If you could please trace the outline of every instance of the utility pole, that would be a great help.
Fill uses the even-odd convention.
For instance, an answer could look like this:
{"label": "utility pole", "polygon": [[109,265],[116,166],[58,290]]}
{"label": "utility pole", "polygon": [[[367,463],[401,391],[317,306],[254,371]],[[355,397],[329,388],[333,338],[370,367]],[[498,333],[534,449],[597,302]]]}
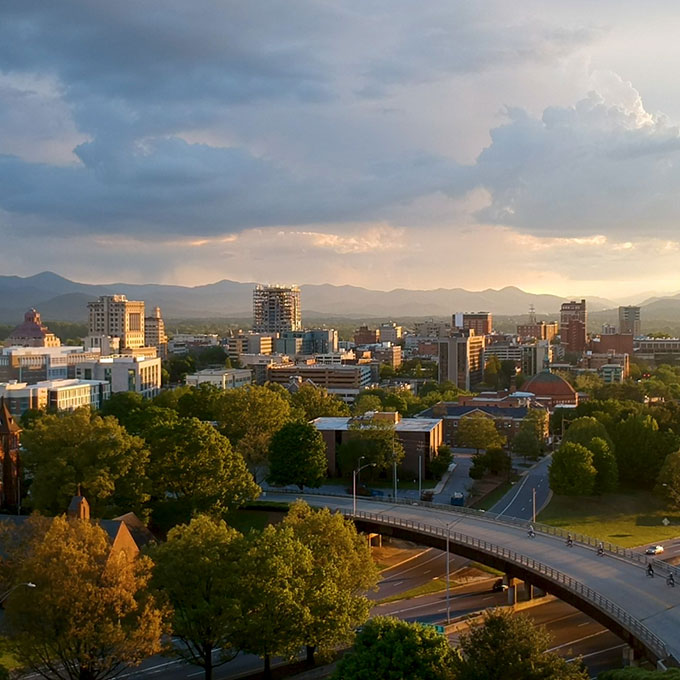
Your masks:
{"label": "utility pole", "polygon": [[534,524],[536,521],[536,491],[535,487],[533,488],[532,489],[532,520]]}

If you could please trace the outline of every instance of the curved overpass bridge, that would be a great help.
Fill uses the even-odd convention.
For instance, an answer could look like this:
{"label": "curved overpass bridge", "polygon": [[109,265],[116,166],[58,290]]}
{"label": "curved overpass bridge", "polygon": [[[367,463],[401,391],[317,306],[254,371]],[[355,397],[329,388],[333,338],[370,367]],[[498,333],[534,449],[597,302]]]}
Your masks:
{"label": "curved overpass bridge", "polygon": [[[469,509],[420,503],[357,499],[357,513],[353,514],[352,497],[269,491],[266,500],[290,501],[292,495],[303,499],[311,505],[324,506],[353,518],[360,529],[408,539],[445,550],[448,537],[451,552],[493,567],[555,595],[597,620],[622,638],[639,654],[666,665],[678,665],[680,661],[680,572],[677,568],[634,551],[605,543],[605,556],[597,556],[597,539],[575,534],[573,548],[566,545],[566,533],[554,527],[534,523],[536,538],[530,539],[527,532],[529,522]],[[666,585],[665,576],[673,571],[678,586],[672,589]],[[646,574],[646,567],[651,561],[657,577],[649,578]]]}

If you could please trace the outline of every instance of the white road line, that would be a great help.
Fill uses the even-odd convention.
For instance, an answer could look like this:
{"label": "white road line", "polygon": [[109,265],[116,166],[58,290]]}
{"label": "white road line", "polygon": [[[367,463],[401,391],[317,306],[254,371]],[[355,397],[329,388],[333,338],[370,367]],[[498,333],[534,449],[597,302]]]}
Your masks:
{"label": "white road line", "polygon": [[576,640],[572,640],[562,644],[546,650],[548,652],[553,652],[559,649],[570,646],[591,638],[610,632],[607,628],[597,632],[583,637]]}
{"label": "white road line", "polygon": [[503,515],[508,508],[512,505],[518,496],[521,492],[524,486],[529,478],[529,475],[524,477],[524,478],[517,491],[511,500],[503,510],[498,513],[498,515]]}
{"label": "white road line", "polygon": [[584,659],[602,654],[626,647],[627,645],[624,643],[600,650],[584,655],[580,655],[580,656],[567,659],[568,662],[572,662],[579,659]]}
{"label": "white road line", "polygon": [[583,623],[577,625],[577,627],[582,627],[588,625],[589,625],[593,622],[587,621]]}
{"label": "white road line", "polygon": [[428,548],[420,552],[399,562],[384,569],[381,573],[387,572],[406,563],[411,561],[432,550],[432,548]]}

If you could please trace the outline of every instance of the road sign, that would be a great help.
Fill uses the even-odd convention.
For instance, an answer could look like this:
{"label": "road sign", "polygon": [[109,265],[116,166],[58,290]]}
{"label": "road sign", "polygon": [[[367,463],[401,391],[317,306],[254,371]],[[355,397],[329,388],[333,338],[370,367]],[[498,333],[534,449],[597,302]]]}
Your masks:
{"label": "road sign", "polygon": [[664,526],[668,526],[670,524],[670,520],[669,522],[668,518],[664,517],[663,521],[662,519],[662,523]]}

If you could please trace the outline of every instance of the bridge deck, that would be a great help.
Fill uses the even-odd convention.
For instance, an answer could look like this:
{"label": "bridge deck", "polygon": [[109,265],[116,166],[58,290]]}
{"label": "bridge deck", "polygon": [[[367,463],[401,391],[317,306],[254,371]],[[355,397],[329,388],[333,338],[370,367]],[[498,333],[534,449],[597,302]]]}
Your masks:
{"label": "bridge deck", "polygon": [[[676,588],[667,587],[663,574],[657,570],[657,578],[646,577],[644,562],[608,555],[600,557],[594,547],[578,543],[569,548],[562,537],[544,534],[538,531],[534,540],[528,537],[525,523],[515,525],[497,521],[482,514],[471,514],[422,506],[361,499],[357,501],[357,512],[371,513],[405,521],[416,522],[443,529],[449,524],[451,533],[458,532],[523,555],[554,569],[589,587],[642,623],[664,643],[669,654],[680,662],[680,580]],[[352,498],[308,494],[298,494],[311,505],[320,505],[345,512],[352,513]],[[291,500],[290,494],[270,492],[266,495],[268,500]]]}

